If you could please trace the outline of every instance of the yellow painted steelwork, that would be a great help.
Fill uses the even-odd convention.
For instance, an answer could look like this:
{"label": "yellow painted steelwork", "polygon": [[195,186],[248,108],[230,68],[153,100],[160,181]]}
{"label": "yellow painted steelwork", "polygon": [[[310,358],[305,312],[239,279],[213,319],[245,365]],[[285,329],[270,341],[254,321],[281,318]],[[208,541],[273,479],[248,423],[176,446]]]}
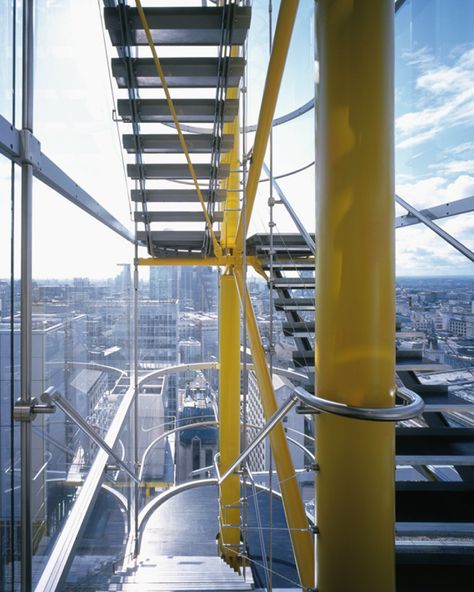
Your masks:
{"label": "yellow painted steelwork", "polygon": [[[224,204],[224,216],[221,235],[221,246],[228,249],[235,247],[235,240],[239,215],[241,190],[239,169],[241,165],[240,160],[240,132],[239,115],[238,113],[232,122],[223,124],[223,134],[231,134],[233,137],[233,145],[232,150],[221,157],[221,163],[228,163],[230,166],[230,175],[221,184],[222,188],[228,191],[226,197]],[[239,99],[239,87],[229,88],[226,95],[226,99]],[[231,52],[231,57],[238,57],[239,53],[238,47],[232,47]]]}
{"label": "yellow painted steelwork", "polygon": [[[242,266],[242,258],[238,256],[226,255],[219,257],[191,258],[180,257],[176,258],[139,258],[135,260],[135,264],[139,266],[218,266],[227,267],[235,265]],[[255,256],[247,256],[246,260],[248,265],[252,266],[264,279],[268,279],[262,267],[260,259]]]}
{"label": "yellow painted steelwork", "polygon": [[[221,275],[219,282],[220,289],[219,328],[219,358],[220,362],[219,385],[219,418],[220,428],[219,432],[220,468],[221,473],[225,472],[240,454],[240,310],[239,297],[233,275]],[[228,563],[237,567],[240,559],[236,554],[236,549],[240,541],[240,511],[238,505],[240,501],[240,478],[238,474],[233,474],[220,485],[220,532],[221,552]],[[222,527],[225,525],[237,525],[236,528]],[[225,545],[233,545],[226,549]],[[230,508],[225,506],[235,506]]]}
{"label": "yellow painted steelwork", "polygon": [[[304,506],[299,488],[283,426],[280,422],[269,435],[282,496],[284,509],[292,543],[296,563],[302,587],[307,588],[314,588],[314,551],[313,538],[310,532]],[[264,350],[248,290],[244,285],[241,270],[235,270],[235,278],[241,303],[245,301],[247,329],[254,363],[254,368],[260,393],[264,414],[267,421],[278,408]]]}
{"label": "yellow painted steelwork", "polygon": [[135,260],[136,265],[141,266],[227,266],[228,264],[233,262],[233,258],[229,256],[223,256],[221,257],[211,257],[195,258],[185,257],[163,258],[154,258],[150,257],[144,258],[139,258]]}
{"label": "yellow painted steelwork", "polygon": [[241,215],[239,221],[235,243],[238,249],[242,249],[244,228],[248,229],[262,168],[282,78],[299,2],[299,0],[283,0],[281,1],[270,60],[268,67],[254,142],[251,161],[246,189],[246,216],[245,225]]}
{"label": "yellow painted steelwork", "polygon": [[187,147],[168,87],[164,74],[148,24],[146,17],[141,4],[141,0],[135,0],[140,20],[145,32],[152,54],[154,63],[157,70],[166,99],[169,108],[174,122],[181,146],[187,162],[188,168],[192,178],[201,206],[208,230],[212,240],[215,255],[219,256],[223,253],[213,229],[212,224],[199,184]]}
{"label": "yellow painted steelwork", "polygon": [[[395,368],[394,204],[393,111],[393,0],[319,0],[317,11],[317,34],[319,69],[317,108],[317,175],[316,356],[317,392],[323,397],[354,406],[389,407],[394,405]],[[316,477],[317,522],[320,531],[317,542],[318,589],[322,592],[389,592],[395,590],[394,517],[394,427],[391,423],[366,422],[322,414],[316,420],[316,452],[320,470]]]}

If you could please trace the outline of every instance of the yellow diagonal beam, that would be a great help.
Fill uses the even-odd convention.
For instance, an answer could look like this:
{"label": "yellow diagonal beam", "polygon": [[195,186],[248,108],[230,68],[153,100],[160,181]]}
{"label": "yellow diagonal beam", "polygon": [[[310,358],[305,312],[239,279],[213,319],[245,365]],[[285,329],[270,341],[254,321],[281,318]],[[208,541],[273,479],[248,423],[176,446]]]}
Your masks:
{"label": "yellow diagonal beam", "polygon": [[212,227],[212,223],[205,204],[197,178],[181,128],[164,74],[148,24],[146,17],[141,4],[141,0],[136,0],[136,4],[139,17],[145,32],[152,54],[154,63],[157,70],[166,99],[169,108],[176,128],[181,146],[187,162],[188,168],[192,178],[202,209],[208,230],[210,234],[214,249],[214,253],[218,256],[222,255],[222,250]]}
{"label": "yellow diagonal beam", "polygon": [[246,189],[246,211],[245,220],[240,216],[235,243],[238,249],[242,249],[244,229],[246,233],[249,226],[268,141],[286,60],[299,2],[298,0],[282,0],[279,11],[272,50],[269,63],[260,110]]}
{"label": "yellow diagonal beam", "polygon": [[[301,584],[303,588],[314,588],[314,551],[313,538],[310,532],[305,510],[283,427],[280,422],[273,430],[269,436],[280,486],[285,514]],[[247,329],[255,368],[255,372],[262,402],[265,419],[268,421],[278,408],[270,374],[256,319],[248,290],[244,284],[241,270],[235,269],[234,273],[241,303],[245,303]]]}

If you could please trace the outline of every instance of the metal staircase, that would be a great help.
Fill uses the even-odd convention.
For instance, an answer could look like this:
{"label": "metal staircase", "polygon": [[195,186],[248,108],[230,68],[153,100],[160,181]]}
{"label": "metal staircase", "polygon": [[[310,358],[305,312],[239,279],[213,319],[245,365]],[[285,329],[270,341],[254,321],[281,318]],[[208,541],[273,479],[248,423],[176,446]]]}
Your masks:
{"label": "metal staircase", "polygon": [[[398,382],[421,395],[425,403],[425,413],[419,421],[398,424],[396,430],[396,462],[399,467],[411,466],[420,473],[419,481],[396,480],[397,587],[399,591],[448,589],[459,591],[472,588],[472,567],[474,563],[474,517],[472,501],[474,494],[474,402],[458,396],[446,385],[425,385],[419,379],[416,373],[435,370],[441,366],[424,357],[420,351],[396,350],[396,363]],[[293,365],[310,376],[314,376],[314,331],[315,289],[314,260],[300,235],[274,235],[273,262],[269,263],[269,235],[256,235],[248,240],[250,254],[259,256],[262,268],[268,273],[273,269],[273,276],[269,277],[268,286],[275,291],[274,305],[276,310],[284,312],[286,320],[282,325],[284,335],[294,338]],[[455,471],[443,472],[442,465],[454,467]],[[456,413],[457,422],[452,422],[451,413]],[[307,389],[312,392],[312,378]]]}
{"label": "metal staircase", "polygon": [[111,579],[107,592],[130,592],[139,591],[143,592],[180,591],[187,592],[210,591],[225,591],[236,592],[252,590],[254,588],[250,570],[248,570],[246,579],[231,568],[220,557],[200,556],[151,556],[137,562],[136,566],[130,567],[116,573]]}
{"label": "metal staircase", "polygon": [[[188,165],[175,160],[182,149],[167,102],[162,97],[162,84],[153,59],[146,57],[140,47],[149,45],[137,9],[109,0],[105,9],[105,23],[118,54],[112,61],[112,72],[119,88],[127,91],[128,97],[118,99],[117,113],[133,130],[123,136],[123,147],[135,160],[126,169],[135,186],[130,195],[135,206],[134,219],[139,226],[137,237],[153,257],[202,257],[212,254],[213,245],[206,218],[210,220],[217,239],[221,236],[214,228],[223,219],[218,205],[227,198],[219,184],[233,172],[220,158],[233,148],[234,137],[224,133],[224,124],[233,121],[238,111],[238,99],[227,97],[227,88],[238,87],[244,72],[245,62],[230,50],[243,45],[250,22],[250,8],[228,0],[221,6],[144,8],[145,14],[157,52],[167,46],[167,55],[160,59],[167,85],[179,92],[173,102],[179,122],[201,125],[199,133],[185,133],[184,138],[189,153],[198,156],[194,169],[207,210],[196,209],[200,202]],[[474,491],[474,435],[467,416],[464,424],[456,426],[449,418],[450,412],[473,413],[474,406],[446,388],[425,388],[415,373],[437,369],[437,365],[418,352],[399,349],[396,353],[398,381],[422,396],[425,402],[425,413],[422,419],[396,427],[397,464],[410,467],[419,472],[421,481],[396,481],[397,558],[398,590],[469,589],[465,575],[474,562],[474,517],[471,504]],[[298,234],[259,234],[247,239],[247,254],[257,258],[263,270],[270,272],[269,287],[276,294],[274,309],[284,313],[283,334],[294,339],[293,364],[314,378],[314,255],[309,238]],[[218,558],[205,558],[209,565],[209,579],[204,580],[203,569],[199,569],[199,581],[192,568],[179,569],[179,558],[151,557],[126,572],[117,574],[108,590],[225,590],[251,589]],[[432,467],[442,464],[456,467],[450,478]],[[154,225],[186,223],[186,230],[159,228]],[[198,56],[195,49],[214,47],[215,55]],[[188,89],[196,98],[181,98],[180,89]],[[172,155],[171,159],[162,162],[161,155]],[[201,225],[189,231],[188,224]],[[157,209],[163,203],[166,209]]]}
{"label": "metal staircase", "polygon": [[[122,120],[132,124],[132,133],[123,135],[123,146],[127,153],[135,156],[135,163],[127,166],[128,177],[136,184],[131,195],[135,208],[134,219],[139,224],[138,241],[147,246],[150,256],[170,257],[178,255],[200,256],[210,254],[213,249],[203,210],[157,210],[160,204],[200,204],[195,188],[183,188],[182,183],[192,185],[188,164],[155,160],[158,154],[182,154],[182,147],[166,100],[162,98],[162,85],[153,58],[143,56],[142,46],[148,46],[148,41],[137,9],[111,0],[105,8],[105,24],[119,57],[112,59],[112,73],[119,88],[128,90],[128,99],[118,99],[117,111]],[[159,54],[162,48],[176,48],[177,57],[167,55],[160,59],[167,85],[170,89],[187,89],[196,98],[182,98],[179,94],[173,103],[180,123],[197,123],[207,126],[208,132],[183,135],[189,154],[208,155],[208,163],[199,162],[193,165],[211,223],[215,225],[222,220],[222,213],[216,211],[216,205],[225,199],[225,193],[219,189],[219,183],[230,175],[229,165],[221,163],[221,156],[233,148],[233,136],[222,132],[224,123],[231,122],[238,112],[238,100],[226,97],[228,88],[239,86],[245,64],[243,58],[231,56],[231,48],[243,46],[250,23],[251,9],[228,0],[221,6],[184,7],[145,7],[144,11],[153,41]],[[176,223],[201,224],[200,230],[155,230],[157,223]],[[201,48],[215,48],[215,56],[198,56]],[[156,133],[148,133],[149,124],[155,124]],[[141,131],[141,124],[147,125],[147,134]],[[139,96],[143,89],[147,98]],[[150,90],[157,94],[150,98]]]}

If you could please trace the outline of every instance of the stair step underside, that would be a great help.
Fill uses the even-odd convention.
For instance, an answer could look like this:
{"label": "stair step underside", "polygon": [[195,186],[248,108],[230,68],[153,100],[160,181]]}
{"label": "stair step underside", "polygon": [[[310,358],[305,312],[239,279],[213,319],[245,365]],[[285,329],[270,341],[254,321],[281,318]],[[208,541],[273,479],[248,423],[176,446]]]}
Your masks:
{"label": "stair step underside", "polygon": [[[177,134],[141,134],[138,136],[131,134],[123,135],[123,147],[129,154],[138,153],[150,154],[167,153],[183,153],[183,151],[180,140]],[[190,153],[210,153],[217,149],[223,152],[227,152],[232,149],[233,141],[233,135],[229,134],[224,135],[221,140],[216,142],[212,134],[184,134],[184,138],[187,148]]]}
{"label": "stair step underside", "polygon": [[[197,193],[194,189],[149,189],[144,191],[145,202],[164,203],[191,203],[200,202]],[[214,190],[213,201],[218,202],[226,201],[226,194],[225,190]],[[131,199],[135,202],[142,202],[142,194],[141,190],[131,190]],[[209,193],[207,188],[203,188],[201,190],[204,201],[209,201]]]}
{"label": "stair step underside", "polygon": [[[306,270],[314,270],[315,266],[314,260],[308,259],[300,259],[302,260],[294,259],[292,260],[284,258],[278,259],[278,258],[273,261],[273,268],[283,271]],[[266,258],[260,259],[260,263],[263,269],[268,271],[270,266],[270,261]]]}
{"label": "stair step underside", "polygon": [[[205,231],[151,231],[151,240],[157,249],[184,250],[200,250],[205,236]],[[137,240],[143,242],[146,240],[146,233],[143,231],[137,231]],[[220,233],[216,230],[216,238],[220,239]]]}
{"label": "stair step underside", "polygon": [[[200,211],[165,211],[159,212],[153,211],[151,212],[147,212],[147,217],[149,222],[205,222],[204,212]],[[211,222],[222,222],[223,218],[223,212],[216,212],[211,217]],[[134,220],[137,222],[145,222],[145,214],[142,212],[134,212]]]}
{"label": "stair step underside", "polygon": [[315,285],[315,277],[309,277],[307,278],[277,278],[273,280],[272,284],[275,289],[285,288],[292,289],[314,289]]}
{"label": "stair step underside", "polygon": [[[220,44],[223,12],[222,7],[145,7],[144,11],[154,44],[159,46],[168,45],[181,45],[212,46]],[[231,24],[233,45],[242,45],[245,40],[248,29],[250,25],[251,11],[249,7],[235,7]],[[149,45],[136,8],[127,7],[126,16],[129,34],[129,44],[134,45]],[[105,25],[109,32],[113,46],[123,46],[123,40],[119,8],[104,8],[104,15]]]}
{"label": "stair step underside", "polygon": [[292,310],[299,311],[315,311],[315,303],[314,298],[278,298],[274,300],[274,306],[277,311],[288,311]]}
{"label": "stair step underside", "polygon": [[[167,102],[163,99],[140,99],[131,101],[127,99],[119,99],[117,102],[118,114],[126,121],[132,121],[134,111],[139,122],[173,123],[173,119],[170,112]],[[213,99],[199,99],[173,99],[173,103],[179,121],[183,123],[214,123],[215,115],[219,110],[220,104]],[[223,109],[223,114],[224,122],[230,122],[237,116],[238,110],[238,99],[228,99],[224,102]]]}
{"label": "stair step underside", "polygon": [[285,336],[291,336],[295,335],[302,336],[302,335],[309,336],[314,336],[315,328],[315,321],[309,321],[307,322],[284,322],[282,325],[283,332]]}
{"label": "stair step underside", "polygon": [[[218,81],[218,58],[198,57],[200,58],[161,58],[161,64],[166,81],[169,88],[216,88]],[[161,82],[152,58],[133,58],[131,60],[137,86],[141,88],[161,88]],[[241,58],[225,58],[220,62],[224,72],[227,66],[226,61],[231,60],[228,65],[227,82],[227,87],[237,87],[243,74],[245,61]],[[122,58],[112,58],[112,72],[119,88],[128,88],[126,65]]]}
{"label": "stair step underside", "polygon": [[[134,164],[127,165],[127,172],[129,177],[135,180],[140,178],[140,168],[142,168],[145,179],[164,179],[187,180],[192,180],[192,178],[187,164],[171,164],[166,163],[162,164],[144,164],[141,166]],[[194,164],[194,170],[198,179],[207,179],[211,178],[212,174],[216,173],[218,179],[225,179],[229,174],[229,164],[222,164],[216,169],[208,164]]]}

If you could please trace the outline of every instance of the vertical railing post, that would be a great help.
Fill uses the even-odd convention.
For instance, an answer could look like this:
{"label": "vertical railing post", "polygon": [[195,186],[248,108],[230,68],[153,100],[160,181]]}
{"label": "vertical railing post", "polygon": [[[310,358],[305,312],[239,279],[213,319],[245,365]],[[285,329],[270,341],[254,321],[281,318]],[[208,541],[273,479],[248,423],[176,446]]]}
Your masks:
{"label": "vertical railing post", "polygon": [[[139,337],[138,333],[139,329],[139,272],[137,263],[138,251],[138,243],[135,242],[134,250],[135,258],[133,277],[133,378],[134,397],[133,408],[131,412],[133,419],[132,426],[133,460],[135,475],[141,472],[141,463],[142,459],[139,458],[139,398],[139,370],[138,366],[139,362]],[[133,503],[130,509],[132,514],[131,519],[133,526],[134,546],[133,553],[136,558],[139,552],[139,537],[138,526],[140,491],[138,483],[134,483],[130,485],[133,487]],[[135,232],[138,229],[135,223]]]}
{"label": "vertical railing post", "polygon": [[[233,275],[220,275],[219,336],[219,358],[220,362],[219,385],[219,415],[220,429],[219,433],[220,455],[220,472],[224,473],[240,453],[240,308],[238,294]],[[220,537],[222,554],[229,564],[237,566],[238,562],[237,552],[240,539],[240,510],[239,506],[240,498],[240,478],[238,474],[233,474],[220,485]],[[228,525],[237,525],[229,529]]]}
{"label": "vertical railing post", "polygon": [[[350,405],[368,407],[391,407],[394,403],[395,381],[395,338],[394,234],[393,79],[394,5],[392,0],[318,0],[316,33],[319,80],[316,101],[317,188],[316,269],[316,388],[320,396]],[[320,470],[316,478],[317,521],[319,529],[317,548],[318,589],[328,592],[347,590],[354,592],[389,592],[395,590],[394,531],[394,426],[389,423],[368,422],[322,414],[316,420],[316,455]]]}
{"label": "vertical railing post", "polygon": [[[32,370],[32,205],[33,165],[25,159],[22,163],[21,190],[21,324],[20,353],[21,361],[20,396],[23,403],[31,404]],[[31,421],[21,421],[21,584],[21,592],[30,592],[32,588],[32,527],[31,504],[32,497],[31,476]],[[23,5],[22,99],[22,129],[23,155],[25,146],[33,131],[33,81],[34,37],[33,33],[34,13],[34,0],[24,0]]]}

